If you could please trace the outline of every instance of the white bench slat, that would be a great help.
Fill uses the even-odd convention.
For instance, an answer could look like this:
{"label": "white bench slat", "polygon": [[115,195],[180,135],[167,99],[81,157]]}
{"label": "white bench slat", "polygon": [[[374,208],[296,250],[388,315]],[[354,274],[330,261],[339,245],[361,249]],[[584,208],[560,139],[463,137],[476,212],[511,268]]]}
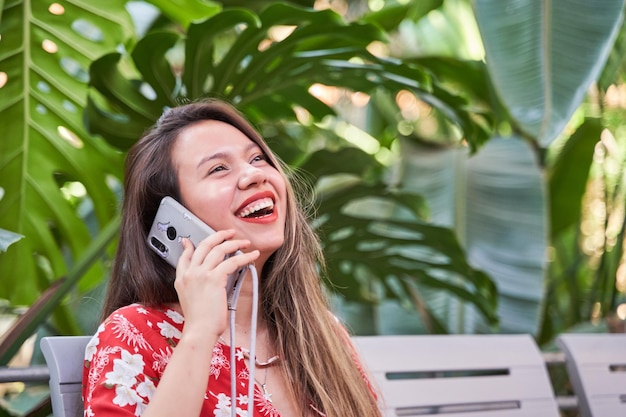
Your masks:
{"label": "white bench slat", "polygon": [[53,412],[54,417],[78,417],[83,415],[83,409],[81,399],[82,371],[84,365],[85,351],[86,346],[92,336],[52,336],[42,338],[40,346],[50,373],[49,385]]}
{"label": "white bench slat", "polygon": [[[528,417],[532,416],[559,417],[558,407],[543,358],[532,337],[528,335],[408,335],[404,336],[363,336],[353,337],[354,343],[372,377],[380,388],[384,401],[385,416],[390,416],[439,414],[446,417],[469,417],[473,416],[492,417]],[[389,373],[427,372],[452,373],[449,377],[389,380]],[[501,375],[490,375],[460,376],[458,372],[473,373],[493,370],[506,373]],[[508,409],[497,409],[499,406],[516,407]],[[409,414],[412,409],[417,412]]]}
{"label": "white bench slat", "polygon": [[557,344],[565,354],[568,373],[575,393],[578,398],[581,417],[626,417],[626,368],[612,373],[610,366],[615,365],[626,367],[626,334],[563,334],[557,338]]}

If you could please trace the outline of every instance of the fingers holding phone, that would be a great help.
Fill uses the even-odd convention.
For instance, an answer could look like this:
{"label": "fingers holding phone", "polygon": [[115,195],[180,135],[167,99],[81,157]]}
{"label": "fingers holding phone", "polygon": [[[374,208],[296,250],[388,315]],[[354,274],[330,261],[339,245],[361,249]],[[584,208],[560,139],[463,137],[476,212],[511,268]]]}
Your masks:
{"label": "fingers holding phone", "polygon": [[258,251],[242,253],[251,243],[246,240],[230,240],[234,235],[234,230],[216,232],[202,241],[196,248],[189,239],[184,238],[181,242],[183,248],[176,270],[176,279],[174,283],[185,318],[186,327],[197,320],[204,326],[212,324],[206,322],[208,317],[214,318],[212,331],[219,335],[225,330],[227,318],[227,295],[236,280],[242,279],[247,271],[246,266],[254,261],[259,255]]}
{"label": "fingers holding phone", "polygon": [[[202,240],[196,245],[192,245],[195,250],[188,252],[192,254],[188,262],[204,263],[208,263],[212,265],[220,263],[241,249],[246,249],[251,243],[247,240],[232,240],[235,234],[235,230],[226,230],[217,232]],[[186,255],[184,250],[182,255]]]}

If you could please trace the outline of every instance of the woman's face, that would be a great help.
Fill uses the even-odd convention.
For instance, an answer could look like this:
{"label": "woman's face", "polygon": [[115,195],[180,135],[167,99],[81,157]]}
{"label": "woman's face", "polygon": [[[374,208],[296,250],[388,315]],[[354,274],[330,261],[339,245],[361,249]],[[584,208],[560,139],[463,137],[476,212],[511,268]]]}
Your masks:
{"label": "woman's face", "polygon": [[251,249],[259,249],[262,258],[266,259],[283,244],[286,214],[286,184],[283,175],[269,163],[259,146],[233,126],[219,121],[207,120],[196,123],[185,129],[178,137],[172,149],[172,162],[177,173],[182,202],[192,212],[215,230],[234,229],[236,233],[235,237],[248,239],[252,242]]}

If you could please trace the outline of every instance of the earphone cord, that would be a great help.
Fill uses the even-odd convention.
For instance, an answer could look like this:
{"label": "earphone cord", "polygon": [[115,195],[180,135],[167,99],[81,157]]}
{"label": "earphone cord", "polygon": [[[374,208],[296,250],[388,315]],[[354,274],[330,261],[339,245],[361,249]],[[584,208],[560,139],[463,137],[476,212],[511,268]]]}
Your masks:
{"label": "earphone cord", "polygon": [[[248,417],[253,417],[254,409],[254,390],[255,386],[254,381],[255,364],[254,360],[256,351],[256,336],[258,312],[258,277],[256,269],[252,263],[247,267],[251,271],[253,290],[252,309],[251,318],[249,355],[250,355],[249,375],[248,396]],[[231,417],[236,417],[236,378],[235,333],[235,322],[236,304],[241,287],[241,283],[237,282],[234,287],[232,292],[229,296],[228,305],[230,316],[230,363],[231,367],[230,371],[231,383]]]}

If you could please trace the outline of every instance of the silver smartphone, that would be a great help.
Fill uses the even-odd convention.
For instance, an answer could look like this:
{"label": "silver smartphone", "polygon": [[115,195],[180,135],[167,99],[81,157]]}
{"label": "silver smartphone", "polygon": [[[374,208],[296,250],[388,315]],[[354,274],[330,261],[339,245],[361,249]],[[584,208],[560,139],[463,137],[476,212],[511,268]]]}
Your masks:
{"label": "silver smartphone", "polygon": [[[167,262],[171,265],[176,268],[179,258],[183,252],[183,248],[181,242],[181,238],[188,238],[196,247],[204,239],[215,232],[214,230],[173,198],[168,196],[162,199],[148,234],[147,241],[149,247]],[[227,282],[226,290],[229,295],[233,292],[233,288],[246,273],[246,268],[243,267],[235,273],[230,275]]]}

